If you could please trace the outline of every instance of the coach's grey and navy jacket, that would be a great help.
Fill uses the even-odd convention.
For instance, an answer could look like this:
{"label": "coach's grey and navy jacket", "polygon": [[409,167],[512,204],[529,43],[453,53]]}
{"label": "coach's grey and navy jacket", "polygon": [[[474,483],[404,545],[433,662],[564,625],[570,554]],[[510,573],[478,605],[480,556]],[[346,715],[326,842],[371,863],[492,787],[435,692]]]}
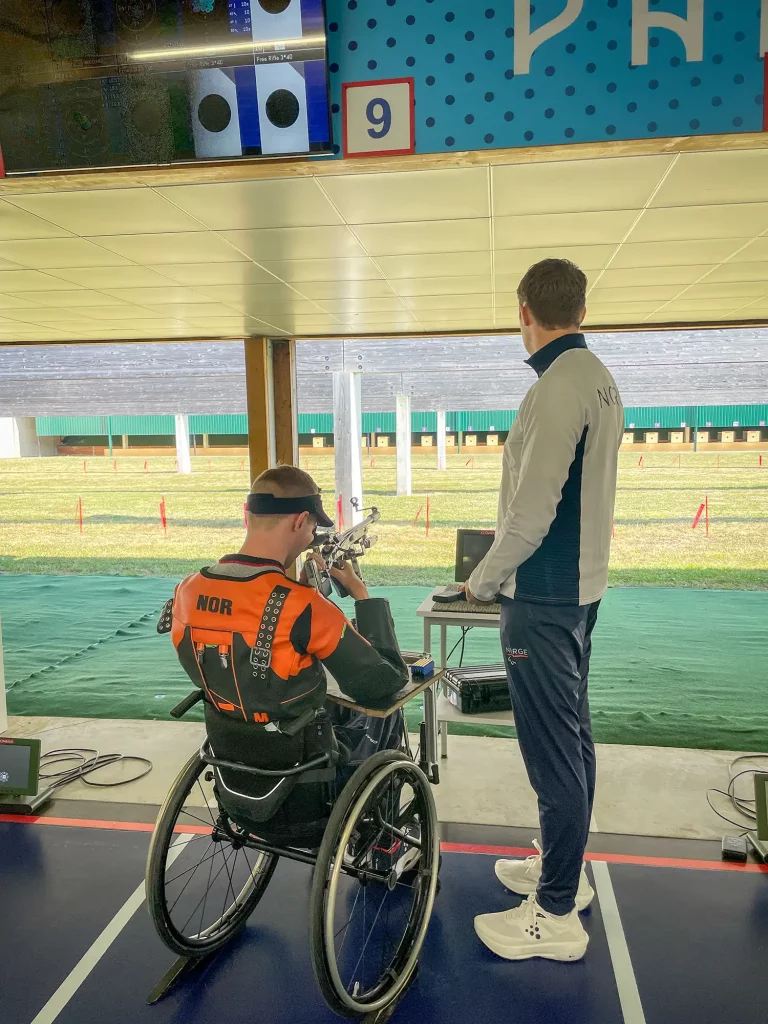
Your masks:
{"label": "coach's grey and navy jacket", "polygon": [[473,596],[491,602],[498,594],[532,603],[585,606],[602,598],[606,589],[616,485],[618,453],[624,425],[623,407],[616,383],[604,364],[588,349],[583,334],[573,333],[554,340],[526,361],[540,377],[524,398],[505,445],[495,541],[488,554],[467,581]]}

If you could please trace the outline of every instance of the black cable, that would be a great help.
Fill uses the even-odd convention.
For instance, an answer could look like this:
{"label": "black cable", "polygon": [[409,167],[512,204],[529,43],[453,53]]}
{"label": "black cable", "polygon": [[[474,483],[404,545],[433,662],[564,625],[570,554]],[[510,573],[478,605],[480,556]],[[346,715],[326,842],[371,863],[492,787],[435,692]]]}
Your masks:
{"label": "black cable", "polygon": [[[757,820],[755,799],[736,795],[735,788],[737,780],[744,776],[753,776],[762,772],[761,768],[753,767],[733,773],[734,767],[741,762],[768,762],[768,754],[743,754],[735,758],[729,765],[729,779],[727,791],[711,787],[706,793],[706,800],[712,811],[720,818],[730,824],[746,830],[743,834],[748,831],[752,831]],[[716,794],[726,797],[737,812],[748,819],[748,823],[743,821],[736,821],[723,814],[715,808],[710,798],[710,794]]]}
{"label": "black cable", "polygon": [[[44,753],[41,757],[39,777],[46,780],[55,780],[50,783],[51,788],[58,789],[76,781],[81,781],[92,787],[109,788],[125,785],[142,779],[152,771],[153,763],[149,759],[135,755],[111,754],[101,754],[95,748],[62,748]],[[100,782],[89,780],[87,776],[108,766],[127,761],[139,762],[146,766],[143,771],[131,778],[112,782]],[[73,767],[55,771],[49,771],[54,765],[77,762]]]}
{"label": "black cable", "polygon": [[474,627],[470,626],[466,627],[462,626],[461,631],[462,635],[450,651],[446,658],[446,667],[451,656],[459,645],[460,643],[462,646],[461,658],[463,659],[464,645],[466,634]]}

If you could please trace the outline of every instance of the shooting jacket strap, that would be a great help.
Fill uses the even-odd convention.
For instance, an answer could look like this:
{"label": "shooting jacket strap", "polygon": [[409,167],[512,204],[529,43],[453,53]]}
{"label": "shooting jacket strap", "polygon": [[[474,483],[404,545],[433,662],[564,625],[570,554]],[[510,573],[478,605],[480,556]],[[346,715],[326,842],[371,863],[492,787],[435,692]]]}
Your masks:
{"label": "shooting jacket strap", "polygon": [[259,682],[266,683],[268,678],[268,672],[271,664],[272,650],[277,624],[283,607],[290,592],[288,587],[278,584],[272,591],[266,605],[263,613],[255,643],[251,651],[250,660],[254,676]]}

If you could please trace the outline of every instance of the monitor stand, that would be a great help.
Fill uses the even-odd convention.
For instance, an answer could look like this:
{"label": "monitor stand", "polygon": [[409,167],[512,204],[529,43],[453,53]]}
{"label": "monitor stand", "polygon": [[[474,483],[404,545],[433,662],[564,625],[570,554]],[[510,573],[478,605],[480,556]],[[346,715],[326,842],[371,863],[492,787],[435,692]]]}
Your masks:
{"label": "monitor stand", "polygon": [[53,798],[54,787],[48,787],[33,795],[0,794],[0,814],[34,815]]}
{"label": "monitor stand", "polygon": [[751,831],[746,833],[746,837],[753,849],[755,853],[764,863],[768,863],[768,841],[760,839],[756,831]]}

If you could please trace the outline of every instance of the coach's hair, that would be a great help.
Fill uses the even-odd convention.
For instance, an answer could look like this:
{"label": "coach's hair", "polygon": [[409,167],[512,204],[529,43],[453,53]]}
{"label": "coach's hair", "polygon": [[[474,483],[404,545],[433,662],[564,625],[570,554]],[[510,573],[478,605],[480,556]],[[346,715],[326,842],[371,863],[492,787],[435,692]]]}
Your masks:
{"label": "coach's hair", "polygon": [[545,330],[555,330],[568,327],[580,327],[586,300],[587,279],[582,270],[569,260],[550,258],[541,261],[531,266],[519,283],[517,293],[519,302],[528,306],[536,322]]}

